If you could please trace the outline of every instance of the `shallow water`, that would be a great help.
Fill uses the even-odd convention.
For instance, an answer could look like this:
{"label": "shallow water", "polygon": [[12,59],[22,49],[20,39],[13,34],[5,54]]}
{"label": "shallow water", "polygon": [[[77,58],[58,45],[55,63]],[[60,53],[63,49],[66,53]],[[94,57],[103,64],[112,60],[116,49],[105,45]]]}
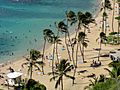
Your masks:
{"label": "shallow water", "polygon": [[[30,52],[27,52],[32,48],[36,49],[40,49],[43,43],[43,39],[42,30],[46,28],[49,28],[50,24],[53,28],[54,26],[54,22],[57,21],[63,20],[65,17],[65,12],[66,10],[83,11],[89,11],[93,12],[95,9],[97,5],[96,4],[96,0],[0,0],[0,62],[11,60],[17,57],[20,57]],[[54,30],[53,30],[54,32],[56,31]]]}

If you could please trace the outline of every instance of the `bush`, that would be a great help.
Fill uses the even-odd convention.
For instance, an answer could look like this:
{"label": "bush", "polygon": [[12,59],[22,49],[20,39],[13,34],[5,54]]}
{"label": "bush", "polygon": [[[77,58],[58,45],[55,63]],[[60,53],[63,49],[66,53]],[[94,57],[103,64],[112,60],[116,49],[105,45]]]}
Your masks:
{"label": "bush", "polygon": [[38,82],[32,79],[29,79],[26,85],[26,87],[23,87],[25,88],[21,90],[46,90],[46,87],[42,84],[41,84]]}
{"label": "bush", "polygon": [[118,86],[119,82],[118,84],[115,80],[111,79],[109,79],[104,82],[97,83],[94,87],[93,85],[93,88],[90,90],[117,90],[117,88],[120,88],[120,86]]}
{"label": "bush", "polygon": [[109,33],[109,35],[114,35],[118,33],[116,32],[113,32]]}

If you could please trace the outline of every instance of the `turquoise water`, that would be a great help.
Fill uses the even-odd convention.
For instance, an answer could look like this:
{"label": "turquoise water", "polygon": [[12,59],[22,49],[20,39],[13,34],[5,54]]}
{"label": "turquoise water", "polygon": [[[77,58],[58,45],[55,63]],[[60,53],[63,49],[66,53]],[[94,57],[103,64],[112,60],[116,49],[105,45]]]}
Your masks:
{"label": "turquoise water", "polygon": [[[65,17],[65,12],[66,10],[83,11],[94,11],[97,5],[96,4],[96,0],[0,0],[0,62],[11,60],[12,60],[17,57],[20,57],[24,55],[29,53],[28,51],[33,48],[36,49],[41,49],[41,48],[43,44],[43,39],[42,30],[46,28],[49,28],[50,24],[53,28],[54,26],[54,22],[57,21],[63,20]],[[53,30],[54,32],[56,31],[54,30]]]}

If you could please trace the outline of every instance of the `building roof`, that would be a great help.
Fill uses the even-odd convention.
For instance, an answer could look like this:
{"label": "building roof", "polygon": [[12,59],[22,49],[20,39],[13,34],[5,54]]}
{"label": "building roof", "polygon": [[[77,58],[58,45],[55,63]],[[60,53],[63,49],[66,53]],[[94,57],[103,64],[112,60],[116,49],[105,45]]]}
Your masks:
{"label": "building roof", "polygon": [[13,73],[9,73],[8,72],[7,77],[13,79],[11,78],[16,78],[21,76],[23,73],[19,72],[11,72]]}

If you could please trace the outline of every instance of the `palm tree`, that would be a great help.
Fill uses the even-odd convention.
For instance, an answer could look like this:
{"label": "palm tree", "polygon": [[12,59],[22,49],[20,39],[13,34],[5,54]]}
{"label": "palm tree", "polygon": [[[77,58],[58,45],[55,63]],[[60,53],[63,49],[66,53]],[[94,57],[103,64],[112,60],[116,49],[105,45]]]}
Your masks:
{"label": "palm tree", "polygon": [[91,90],[93,87],[102,82],[106,82],[104,81],[108,79],[105,77],[106,76],[102,74],[98,77],[93,77],[93,80],[89,80],[90,82],[89,86],[85,86],[84,90]]}
{"label": "palm tree", "polygon": [[109,64],[108,66],[113,68],[112,71],[106,68],[104,69],[108,71],[112,79],[113,78],[117,78],[115,79],[120,78],[120,62],[118,61],[114,61],[110,63]]}
{"label": "palm tree", "polygon": [[61,45],[62,43],[61,44],[62,41],[59,37],[55,36],[54,39],[55,43],[53,44],[56,44],[56,48],[55,46],[56,51],[55,49],[57,58],[58,63],[59,63],[58,52],[58,46],[57,48],[58,44]]}
{"label": "palm tree", "polygon": [[100,52],[102,48],[102,43],[106,43],[107,39],[106,38],[106,34],[103,32],[101,32],[98,39],[95,41],[99,40],[100,41],[99,44],[100,46],[98,56],[98,62],[100,59]]}
{"label": "palm tree", "polygon": [[[44,29],[43,31],[44,39],[43,52],[42,60],[43,62],[45,55],[44,57],[46,43],[47,41],[50,42],[51,42],[51,37],[52,39],[53,34],[52,30],[48,29]],[[44,70],[42,65],[42,70],[44,75]]]}
{"label": "palm tree", "polygon": [[[75,12],[71,11],[66,11],[67,24],[67,30],[69,27],[69,23],[68,25],[69,21],[71,26],[72,25],[77,22],[77,18]],[[70,44],[71,44],[70,35],[68,30],[68,36]]]}
{"label": "palm tree", "polygon": [[55,27],[57,28],[57,32],[56,41],[56,47],[55,45],[56,50],[56,54],[58,62],[59,64],[58,52],[58,44],[63,44],[61,42],[63,41],[60,39],[59,32],[60,32],[58,26],[58,25],[55,21]]}
{"label": "palm tree", "polygon": [[102,32],[105,32],[105,34],[107,30],[105,29],[107,29],[106,26],[107,14],[106,10],[112,10],[110,1],[108,0],[103,0],[101,11],[103,10],[103,17],[102,15],[103,18],[102,23],[103,21],[102,26]]}
{"label": "palm tree", "polygon": [[58,27],[59,31],[65,34],[65,42],[68,54],[69,58],[70,62],[71,61],[71,57],[70,52],[68,47],[67,38],[67,34],[68,32],[67,25],[62,21],[58,23]]}
{"label": "palm tree", "polygon": [[[82,22],[84,29],[84,33],[86,33],[86,29],[90,30],[89,25],[91,23],[95,23],[95,19],[93,19],[92,14],[89,12],[85,12],[84,16],[83,14]],[[89,31],[88,30],[88,32],[89,32]]]}
{"label": "palm tree", "polygon": [[77,20],[77,18],[75,12],[71,11],[67,11],[69,12],[66,11],[66,12],[67,23],[70,22],[70,25],[74,24]]}
{"label": "palm tree", "polygon": [[[72,40],[70,41],[72,41],[71,45],[72,49],[72,59],[74,67],[74,70],[73,77],[75,77],[77,65],[77,60],[76,58],[76,62],[75,64],[74,53],[75,46],[77,42],[76,38],[72,38]],[[73,83],[74,85],[74,81],[73,79]]]}
{"label": "palm tree", "polygon": [[30,58],[26,58],[27,62],[26,62],[22,64],[22,66],[23,68],[25,64],[26,65],[28,66],[28,74],[30,75],[30,79],[32,79],[33,67],[36,67],[37,69],[37,70],[41,71],[39,67],[39,66],[43,66],[44,64],[44,62],[42,61],[38,61],[37,59],[42,57],[39,51],[32,49],[30,52]]}
{"label": "palm tree", "polygon": [[[72,58],[74,67],[76,67],[77,64],[75,64],[74,55],[74,51],[77,40],[74,38],[73,37],[71,41],[73,42],[71,42],[72,52]],[[77,62],[77,61],[76,60],[76,62]]]}
{"label": "palm tree", "polygon": [[89,45],[86,43],[90,41],[86,40],[85,36],[86,38],[86,34],[83,32],[79,32],[78,37],[78,42],[80,46],[80,51],[82,56],[83,62],[85,62],[84,59],[84,47],[87,47]]}
{"label": "palm tree", "polygon": [[[81,12],[78,12],[78,16],[77,14],[78,18],[78,31],[81,27],[82,25],[84,28],[84,33],[86,33],[86,29],[90,30],[89,27],[90,22],[91,23],[95,23],[95,19],[93,19],[92,14],[88,12],[85,13],[85,14]],[[89,42],[84,39],[86,38],[82,38],[82,44],[81,42],[82,46],[82,50],[80,50],[81,52],[82,58],[83,56],[83,62],[84,60],[84,47],[87,47],[87,42]],[[77,44],[76,55],[76,60],[77,60],[78,46]],[[78,32],[77,30],[76,34],[75,38],[76,37]],[[82,33],[81,34],[82,36]],[[80,35],[80,37],[81,37],[81,36]],[[80,38],[79,39],[80,41]]]}
{"label": "palm tree", "polygon": [[[54,35],[53,36],[51,39],[51,43],[53,44],[53,49],[52,62],[52,72],[55,72],[54,71],[54,59],[55,51],[57,51],[57,46],[56,48],[57,45],[55,44],[61,44],[61,40],[59,39],[60,38]],[[57,52],[56,54],[58,63],[59,63],[58,54]],[[53,74],[54,74],[55,73],[53,73]]]}
{"label": "palm tree", "polygon": [[83,26],[82,21],[84,17],[84,15],[80,10],[77,14],[77,20],[78,24],[75,36],[76,44],[77,45],[76,48],[76,66],[77,68],[78,55],[78,48],[79,44],[78,37],[78,33],[81,28],[82,24]]}
{"label": "palm tree", "polygon": [[77,14],[78,26],[78,30],[76,30],[76,33],[75,38],[77,38],[78,33],[81,28],[81,26],[84,24],[82,22],[84,18],[84,15],[80,10]]}
{"label": "palm tree", "polygon": [[[60,62],[60,63],[57,67],[54,73],[56,75],[54,76],[49,80],[51,81],[56,79],[57,78],[58,78],[56,82],[55,87],[56,88],[59,86],[57,85],[61,85],[61,90],[65,89],[63,87],[63,76],[67,77],[73,80],[75,79],[75,78],[69,75],[66,74],[71,71],[73,67],[73,65],[70,65],[69,61],[68,63],[66,59],[62,59]],[[49,75],[53,74],[51,72],[50,71]]]}

